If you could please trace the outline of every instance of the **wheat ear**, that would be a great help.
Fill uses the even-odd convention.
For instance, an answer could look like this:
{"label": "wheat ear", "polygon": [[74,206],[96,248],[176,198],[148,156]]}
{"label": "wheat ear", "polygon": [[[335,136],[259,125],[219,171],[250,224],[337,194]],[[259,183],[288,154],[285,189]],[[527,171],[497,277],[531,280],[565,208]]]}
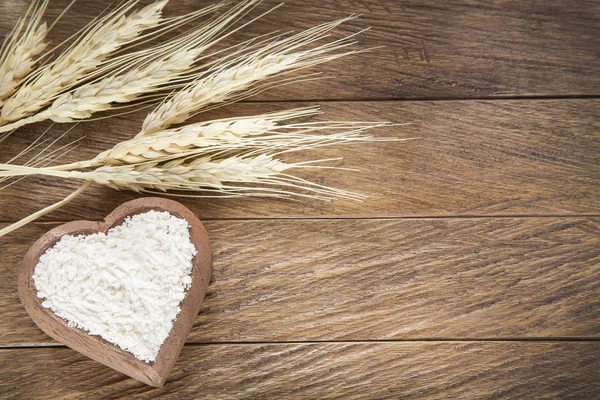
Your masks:
{"label": "wheat ear", "polygon": [[[323,200],[341,199],[358,200],[365,199],[361,195],[312,183],[285,173],[289,169],[318,167],[303,163],[287,164],[264,154],[252,158],[235,157],[214,161],[208,158],[198,159],[188,163],[180,160],[161,165],[151,164],[132,166],[105,166],[90,172],[70,171],[54,171],[49,169],[18,166],[10,166],[12,176],[35,174],[42,174],[85,181],[78,189],[64,199],[0,230],[1,237],[68,203],[86,190],[93,182],[119,190],[129,190],[148,193],[157,193],[174,190],[185,193],[169,195],[174,196],[197,197],[245,197],[249,196],[266,197],[305,197]],[[4,173],[0,167],[0,177]]]}
{"label": "wheat ear", "polygon": [[47,24],[41,22],[42,17],[47,7],[48,0],[42,0],[41,2],[36,0],[32,2],[24,17],[18,21],[15,27],[5,40],[0,57],[0,107],[8,97],[13,94],[22,81],[31,71],[36,62],[36,57],[45,49],[46,45],[45,40],[47,32]]}
{"label": "wheat ear", "polygon": [[[59,171],[45,167],[41,168],[12,165],[0,165],[0,176],[23,176],[37,174],[85,181],[89,183],[96,183],[119,190],[129,190],[137,192],[154,193],[170,191],[183,192],[169,194],[175,196],[200,197],[233,197],[256,196],[283,197],[307,197],[325,200],[339,199],[362,200],[364,196],[350,192],[320,185],[286,174],[285,171],[297,168],[329,168],[312,164],[331,160],[319,160],[295,163],[285,163],[266,153],[253,157],[235,156],[216,160],[209,157],[198,158],[191,161],[179,159],[164,163],[148,163],[135,165],[103,166],[91,171]],[[202,192],[212,192],[205,196]]]}
{"label": "wheat ear", "polygon": [[205,110],[216,103],[235,101],[247,96],[243,91],[251,90],[255,92],[261,89],[256,87],[257,84],[272,76],[294,71],[341,57],[358,51],[349,51],[342,53],[334,53],[356,42],[347,38],[305,50],[299,49],[327,36],[330,31],[344,22],[355,17],[351,17],[318,26],[285,39],[277,40],[260,49],[244,55],[212,68],[201,77],[179,92],[167,99],[146,117],[139,136],[148,135],[185,121],[194,114]]}
{"label": "wheat ear", "polygon": [[[27,118],[18,121],[18,126],[50,119],[56,122],[70,122],[91,117],[92,113],[108,110],[115,107],[117,103],[126,103],[136,100],[140,97],[164,88],[166,84],[191,72],[200,55],[223,38],[217,36],[249,9],[254,7],[261,0],[250,0],[241,3],[230,11],[181,37],[155,47],[135,53],[122,62],[122,66],[96,81],[85,84],[72,91],[64,93],[57,97],[49,107]],[[14,129],[16,123],[0,128],[0,132],[4,129]],[[207,11],[211,11],[219,6],[210,6]]]}
{"label": "wheat ear", "polygon": [[263,135],[278,128],[277,122],[321,113],[318,107],[308,107],[255,116],[209,121],[187,125],[181,128],[162,131],[150,136],[136,138],[118,143],[114,147],[99,154],[92,159],[70,164],[54,166],[53,169],[62,170],[80,169],[107,164],[140,163],[153,160],[167,158],[174,155],[187,153],[196,148],[212,149],[233,148],[235,143],[239,143],[243,146],[252,142],[243,139],[252,136]]}
{"label": "wheat ear", "polygon": [[[40,167],[37,173],[93,182],[119,190],[127,190],[150,193],[173,191],[186,192],[179,195],[195,197],[231,197],[254,196],[287,197],[297,196],[330,200],[337,198],[360,200],[363,196],[347,191],[324,187],[286,174],[285,171],[295,168],[322,168],[309,162],[299,163],[285,163],[266,154],[262,154],[255,157],[243,157],[235,156],[215,161],[209,157],[201,158],[188,162],[184,158],[166,163],[149,163],[138,165],[104,166],[88,172],[76,171],[55,171]],[[215,194],[201,195],[202,192],[212,192]]]}
{"label": "wheat ear", "polygon": [[[280,123],[283,121],[321,113],[318,107],[303,108],[242,118],[212,121],[188,125],[181,128],[162,131],[151,135],[136,138],[122,142],[89,160],[51,167],[56,170],[66,170],[81,169],[106,165],[138,164],[157,161],[163,162],[178,158],[186,158],[204,156],[221,156],[243,151],[247,152],[251,151],[255,154],[278,150],[289,149],[308,148],[351,141],[370,141],[383,140],[361,135],[364,130],[390,124],[382,123],[342,122]],[[323,134],[334,130],[334,134]]]}
{"label": "wheat ear", "polygon": [[[157,26],[161,21],[161,12],[168,0],[160,0],[129,15],[125,15],[138,1],[130,0],[103,18],[90,25],[83,35],[55,60],[46,66],[32,79],[27,81],[7,100],[2,108],[0,119],[0,124],[16,121],[39,110],[45,106],[59,94],[77,84],[83,79],[88,79],[92,76],[89,72],[95,69],[115,51],[137,39],[142,31]],[[17,128],[13,126],[4,130]]]}

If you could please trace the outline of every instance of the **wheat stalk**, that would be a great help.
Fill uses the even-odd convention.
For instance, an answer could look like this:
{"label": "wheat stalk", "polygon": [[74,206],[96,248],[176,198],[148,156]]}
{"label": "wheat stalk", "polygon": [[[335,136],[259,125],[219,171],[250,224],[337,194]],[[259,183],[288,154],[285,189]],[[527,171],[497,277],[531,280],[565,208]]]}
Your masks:
{"label": "wheat stalk", "polygon": [[0,58],[0,107],[8,97],[13,94],[24,78],[31,72],[33,67],[36,62],[36,57],[45,49],[46,45],[45,40],[47,31],[47,27],[46,23],[42,23],[41,19],[47,7],[48,0],[44,0],[40,3],[39,1],[33,1],[27,11],[24,17],[18,21],[15,27],[5,40]]}
{"label": "wheat stalk", "polygon": [[26,82],[5,103],[0,114],[0,124],[16,121],[39,110],[45,106],[60,93],[68,89],[82,80],[91,78],[90,72],[95,69],[113,53],[120,48],[137,39],[142,31],[155,27],[161,22],[161,12],[168,0],[160,0],[126,16],[125,14],[136,4],[136,0],[131,0],[88,28],[84,35],[74,43],[55,60],[38,73],[35,78]]}
{"label": "wheat stalk", "polygon": [[137,136],[148,135],[185,121],[195,113],[205,110],[215,103],[236,101],[245,96],[242,91],[252,89],[258,83],[272,76],[296,70],[328,61],[357,52],[353,51],[334,54],[330,54],[355,43],[347,38],[311,49],[295,51],[300,48],[326,37],[327,33],[344,22],[355,17],[351,17],[321,25],[285,39],[278,40],[251,53],[236,58],[224,64],[218,65],[205,73],[203,77],[193,82],[187,87],[167,99],[148,115],[144,121],[141,132]]}
{"label": "wheat stalk", "polygon": [[77,197],[81,194],[90,186],[92,182],[85,182],[84,184],[68,196],[62,200],[32,214],[27,217],[22,219],[17,222],[6,227],[0,230],[0,237],[1,237],[51,212],[65,205]]}

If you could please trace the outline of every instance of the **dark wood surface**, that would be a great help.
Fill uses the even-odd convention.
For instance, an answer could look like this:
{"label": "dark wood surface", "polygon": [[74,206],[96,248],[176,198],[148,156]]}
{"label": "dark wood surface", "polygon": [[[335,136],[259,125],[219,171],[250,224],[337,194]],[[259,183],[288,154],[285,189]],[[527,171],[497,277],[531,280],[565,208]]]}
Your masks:
{"label": "dark wood surface", "polygon": [[[214,258],[213,279],[195,326],[188,339],[189,343],[229,341],[259,342],[295,340],[366,340],[432,338],[438,339],[485,338],[520,339],[554,337],[594,338],[600,330],[600,218],[462,218],[458,219],[377,220],[361,219],[285,221],[275,220],[205,221],[211,239]],[[0,263],[0,270],[5,278],[0,284],[0,345],[35,345],[54,342],[36,328],[19,302],[15,288],[20,258],[31,242],[55,224],[33,224],[6,238],[1,247],[7,249]]]}
{"label": "dark wood surface", "polygon": [[[539,1],[308,0],[290,2],[231,39],[230,43],[274,30],[300,29],[357,12],[363,16],[340,31],[345,34],[372,25],[362,36],[362,47],[385,45],[383,49],[315,68],[336,79],[274,89],[248,102],[198,116],[198,120],[263,112],[319,103],[327,114],[317,119],[348,120],[384,120],[411,125],[377,130],[375,136],[420,137],[412,141],[337,147],[304,153],[302,157],[345,157],[338,165],[359,168],[359,172],[323,170],[300,175],[322,183],[368,194],[365,203],[343,202],[239,200],[181,200],[204,221],[211,240],[215,265],[206,300],[173,372],[163,389],[149,388],[56,343],[36,328],[17,298],[18,264],[34,241],[57,224],[78,219],[98,220],[134,194],[96,187],[66,207],[0,240],[0,398],[18,399],[93,398],[499,398],[594,399],[600,392],[600,137],[599,1]],[[49,178],[30,178],[0,192],[0,227],[64,197],[77,184]],[[77,150],[77,158],[91,156],[136,133],[146,112],[142,111],[118,117],[79,124],[66,139],[85,137]],[[57,44],[105,7],[107,2],[80,0],[51,34]],[[3,162],[49,125],[39,124],[17,131],[0,149]],[[0,0],[0,35],[4,35],[30,2]],[[171,0],[167,14],[191,11],[210,2]],[[49,13],[56,16],[68,1],[52,0]],[[69,125],[54,126],[54,134],[65,131]],[[266,0],[263,10],[277,2]],[[76,160],[72,152],[63,161]]]}
{"label": "dark wood surface", "polygon": [[[384,46],[368,55],[357,56],[312,69],[336,78],[325,82],[306,83],[292,90],[288,87],[262,94],[263,100],[340,99],[455,98],[578,95],[596,95],[600,89],[600,78],[597,73],[598,51],[600,44],[600,6],[597,0],[566,1],[562,0],[533,1],[477,0],[289,0],[282,8],[250,26],[231,40],[230,44],[274,31],[299,30],[353,14],[360,14],[361,18],[342,27],[341,33],[357,32],[370,26],[371,30],[361,35],[361,48]],[[59,43],[105,9],[109,1],[79,0],[51,34]],[[5,1],[0,2],[0,12],[4,14],[0,26],[5,33],[29,5],[29,0]],[[171,0],[166,9],[166,15],[179,15],[217,2],[208,0]],[[49,8],[49,15],[57,16],[69,0],[53,0]],[[280,0],[266,0],[260,10],[264,11],[277,4]]]}
{"label": "dark wood surface", "polygon": [[[357,168],[361,171],[310,172],[297,174],[327,185],[349,189],[370,196],[367,202],[273,201],[265,203],[263,199],[180,200],[203,219],[273,217],[383,217],[479,215],[565,215],[594,214],[600,207],[600,138],[599,99],[531,100],[380,102],[328,102],[321,104],[325,114],[317,119],[344,120],[378,120],[412,123],[407,126],[377,129],[373,134],[382,137],[418,137],[422,139],[402,142],[345,145],[294,155],[292,159],[344,157],[344,161],[334,165]],[[65,141],[86,136],[77,149],[63,158],[63,163],[88,158],[137,133],[144,112],[126,116],[79,124]],[[0,221],[10,221],[16,216],[25,216],[41,204],[52,204],[77,188],[79,182],[61,182],[43,177],[32,177],[27,191],[20,185],[11,186],[0,193],[13,207],[0,209]],[[116,194],[112,189],[97,187],[60,210],[45,217],[41,221],[63,221],[73,219],[100,219],[126,199],[136,198],[134,193]],[[317,103],[259,103],[237,105],[201,116],[196,118],[221,118],[232,115],[251,115]],[[5,147],[10,154],[16,154],[25,147],[35,131],[40,132],[48,126],[41,125],[17,131]],[[32,196],[39,200],[37,205],[28,201]],[[59,126],[57,130],[61,133],[67,127]]]}
{"label": "dark wood surface", "polygon": [[143,385],[70,350],[62,348],[19,349],[19,360],[15,360],[15,350],[0,350],[0,373],[3,378],[0,396],[9,399],[54,399],[67,397],[73,399],[140,398],[192,399],[285,398],[362,399],[366,398],[441,399],[505,398],[568,399],[595,398],[600,390],[600,342],[566,342],[464,342],[448,343],[432,342],[346,343],[225,344],[186,346],[166,386],[158,389]]}

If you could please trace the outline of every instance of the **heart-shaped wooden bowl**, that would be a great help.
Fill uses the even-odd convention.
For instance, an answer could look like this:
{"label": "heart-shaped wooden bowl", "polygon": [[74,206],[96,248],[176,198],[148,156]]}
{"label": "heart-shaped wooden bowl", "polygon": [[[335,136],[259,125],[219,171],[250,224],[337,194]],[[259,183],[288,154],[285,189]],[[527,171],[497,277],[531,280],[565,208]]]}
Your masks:
{"label": "heart-shaped wooden bowl", "polygon": [[[93,359],[148,385],[159,387],[164,384],[178,357],[198,313],[209,282],[212,270],[212,263],[208,235],[198,218],[188,209],[180,203],[168,199],[148,197],[126,202],[118,207],[106,217],[104,222],[80,221],[69,222],[51,230],[41,237],[28,251],[23,261],[19,282],[19,296],[25,308],[37,326],[52,338]],[[192,283],[180,305],[181,311],[174,322],[169,335],[161,347],[154,363],[148,363],[139,360],[132,354],[121,349],[97,336],[93,336],[82,330],[69,327],[65,320],[57,316],[49,309],[42,306],[42,299],[37,297],[35,285],[32,277],[40,256],[64,235],[87,235],[98,232],[105,232],[112,227],[122,224],[125,217],[146,212],[151,210],[166,211],[180,218],[186,219],[190,226],[190,238],[197,250],[197,255],[193,258]]]}

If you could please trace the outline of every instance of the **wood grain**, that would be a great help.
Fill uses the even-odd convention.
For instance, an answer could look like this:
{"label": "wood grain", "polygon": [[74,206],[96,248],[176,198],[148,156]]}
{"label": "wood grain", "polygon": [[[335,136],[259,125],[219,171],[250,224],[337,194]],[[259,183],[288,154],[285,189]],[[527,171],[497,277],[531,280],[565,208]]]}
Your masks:
{"label": "wood grain", "polygon": [[600,343],[581,342],[569,343],[534,343],[489,342],[485,343],[380,343],[266,344],[186,346],[170,378],[162,389],[149,388],[65,348],[18,349],[0,350],[0,397],[8,399],[54,399],[58,397],[73,399],[139,398],[150,399],[212,398],[225,399],[299,398],[340,399],[521,399],[525,398],[548,399],[594,399],[600,391]]}
{"label": "wood grain", "polygon": [[[282,8],[256,22],[228,40],[225,44],[230,45],[268,32],[306,29],[318,24],[358,13],[363,17],[342,28],[339,35],[353,33],[370,26],[371,30],[362,34],[360,48],[386,46],[369,54],[356,56],[311,69],[307,72],[324,71],[327,76],[335,77],[335,85],[316,81],[269,91],[256,99],[272,100],[329,99],[464,98],[498,96],[597,95],[600,91],[600,76],[597,50],[600,45],[600,7],[595,0],[568,2],[559,0],[493,1],[454,0],[441,2],[433,0],[291,0]],[[74,33],[106,7],[110,0],[77,2],[51,33],[54,44]],[[0,22],[0,35],[6,34],[28,5],[30,0],[0,2],[0,11],[4,17]],[[166,8],[168,16],[192,11],[215,2],[208,0],[172,0]],[[48,14],[52,19],[61,12],[70,0],[52,0]],[[279,0],[267,0],[260,10],[279,4]]]}
{"label": "wood grain", "polygon": [[[493,218],[488,219],[410,220],[225,221],[205,221],[211,242],[214,259],[213,279],[188,342],[325,340],[418,339],[429,338],[503,338],[600,337],[600,218]],[[48,227],[36,224],[25,228],[15,236],[0,240],[2,249],[0,293],[0,345],[50,343],[51,339],[36,329],[18,301],[16,294],[17,265],[28,247]]]}
{"label": "wood grain", "polygon": [[[320,183],[367,194],[369,198],[364,203],[344,201],[333,202],[250,199],[179,199],[202,219],[259,217],[488,215],[534,215],[595,214],[600,213],[600,118],[600,100],[583,100],[547,100],[404,102],[345,102],[324,104],[325,115],[318,119],[343,120],[386,120],[399,123],[410,122],[409,126],[377,129],[374,134],[380,137],[419,137],[423,139],[404,142],[351,145],[305,152],[292,156],[292,160],[346,157],[345,162],[336,165],[359,168],[359,172],[334,170],[298,171],[297,174]],[[61,199],[75,189],[79,182],[67,182],[51,178],[32,177],[0,192],[0,221],[14,221]],[[132,137],[140,126],[143,112],[117,118],[80,124],[61,143],[87,136],[76,150],[61,158],[62,163],[91,157],[122,140]],[[44,217],[43,221],[66,221],[76,219],[100,219],[122,202],[139,196],[130,192],[117,192],[109,188],[94,187],[64,208]],[[255,114],[300,106],[308,103],[240,104],[201,116],[206,119]],[[18,131],[3,146],[3,160],[23,149],[36,133],[43,132],[45,124]],[[62,132],[62,128],[55,128],[57,134]]]}
{"label": "wood grain", "polygon": [[[336,79],[292,85],[266,92],[252,100],[285,102],[242,104],[200,116],[198,120],[273,111],[301,105],[297,100],[328,100],[323,119],[388,120],[413,125],[377,131],[376,136],[422,137],[417,141],[350,146],[306,153],[302,157],[347,157],[340,166],[360,167],[361,172],[321,171],[302,175],[317,182],[369,194],[366,203],[244,200],[187,200],[181,201],[205,221],[214,247],[215,270],[205,303],[169,382],[161,389],[148,388],[69,349],[56,345],[31,322],[17,298],[17,266],[30,245],[59,221],[103,218],[113,207],[138,195],[96,187],[63,209],[0,240],[0,347],[43,346],[0,349],[0,399],[200,398],[367,398],[446,399],[498,398],[595,399],[600,391],[600,299],[600,217],[600,153],[600,99],[589,98],[600,95],[600,6],[597,1],[415,0],[291,0],[282,8],[227,40],[226,45],[275,30],[302,29],[356,12],[364,15],[340,30],[336,37],[371,26],[362,36],[360,48],[384,45],[382,49],[311,69]],[[16,220],[67,195],[76,184],[36,176],[0,192],[0,224]],[[87,134],[76,153],[88,157],[136,134],[146,110],[115,118],[79,124],[64,140],[73,140]],[[54,45],[74,32],[108,5],[109,1],[78,1],[51,33]],[[49,125],[40,124],[20,130],[1,146],[0,162],[5,161]],[[0,1],[0,37],[5,35],[29,4],[30,0]],[[170,0],[167,15],[188,12],[212,2],[202,0]],[[51,0],[48,15],[57,16],[69,0]],[[562,100],[497,100],[501,97],[570,97]],[[469,101],[380,101],[394,99],[474,99]],[[55,136],[72,125],[58,125],[51,130]],[[267,0],[261,10],[279,2]],[[72,152],[60,161],[75,160]]]}

